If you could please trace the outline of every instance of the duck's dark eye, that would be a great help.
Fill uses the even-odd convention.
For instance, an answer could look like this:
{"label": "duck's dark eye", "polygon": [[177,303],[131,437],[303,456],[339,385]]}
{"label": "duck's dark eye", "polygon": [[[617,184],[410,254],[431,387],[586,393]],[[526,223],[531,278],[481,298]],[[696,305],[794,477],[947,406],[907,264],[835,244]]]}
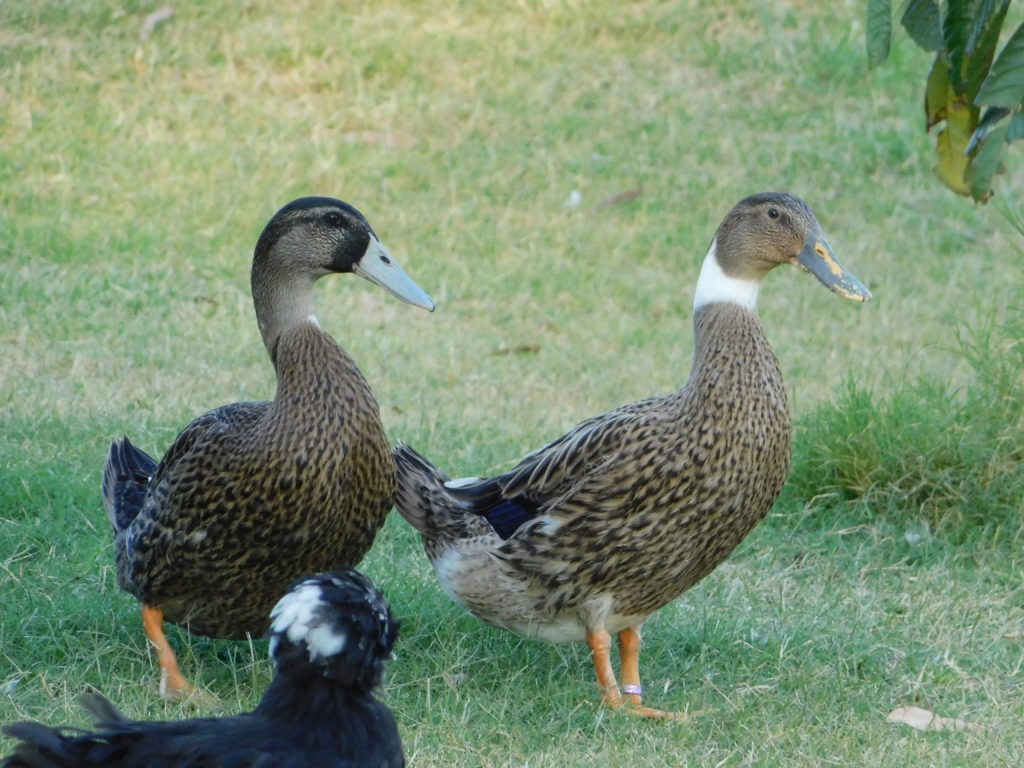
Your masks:
{"label": "duck's dark eye", "polygon": [[325,214],[325,219],[328,224],[332,226],[341,226],[344,220],[340,213],[336,211],[330,211]]}
{"label": "duck's dark eye", "polygon": [[779,211],[775,208],[769,208],[767,213],[770,218],[775,219],[779,217]]}

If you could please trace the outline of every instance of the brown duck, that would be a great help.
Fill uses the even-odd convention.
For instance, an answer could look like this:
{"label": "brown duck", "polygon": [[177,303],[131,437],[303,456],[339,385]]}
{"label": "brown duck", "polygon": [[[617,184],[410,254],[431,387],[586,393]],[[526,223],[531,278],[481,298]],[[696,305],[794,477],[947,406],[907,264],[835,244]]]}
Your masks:
{"label": "brown duck", "polygon": [[162,631],[165,619],[207,636],[237,638],[266,631],[270,609],[292,581],[302,575],[355,565],[365,555],[394,500],[395,469],[374,396],[352,358],[321,328],[312,311],[315,281],[330,273],[356,273],[414,305],[433,310],[433,302],[395,262],[361,213],[344,202],[322,196],[294,200],[273,216],[256,244],[251,273],[252,294],[259,327],[277,376],[277,392],[272,402],[243,402],[222,406],[195,419],[178,435],[159,464],[124,438],[111,446],[103,478],[103,500],[115,530],[118,584],[140,600],[145,632],[157,650],[162,673],[161,692],[170,697],[191,690]]}
{"label": "brown duck", "polygon": [[[422,534],[425,548],[445,592],[484,622],[552,642],[587,640],[605,704],[648,716],[682,716],[643,706],[638,663],[641,627],[646,618],[713,571],[765,515],[779,494],[790,468],[791,422],[780,369],[754,309],[760,282],[773,267],[789,263],[806,269],[837,294],[865,302],[871,294],[837,262],[813,213],[802,200],[787,194],[770,193],[747,197],[731,210],[717,230],[698,277],[694,306],[695,353],[690,378],[679,392],[630,404],[586,420],[500,476],[452,481],[406,444],[395,451],[398,474],[397,510]],[[622,686],[620,690],[610,659],[611,633],[618,633]]]}

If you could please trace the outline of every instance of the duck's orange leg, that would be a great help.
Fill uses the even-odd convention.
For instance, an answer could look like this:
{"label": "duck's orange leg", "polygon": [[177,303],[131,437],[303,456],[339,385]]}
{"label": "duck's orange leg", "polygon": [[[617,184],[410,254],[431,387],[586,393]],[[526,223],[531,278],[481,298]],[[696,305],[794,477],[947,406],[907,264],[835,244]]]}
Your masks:
{"label": "duck's orange leg", "polygon": [[196,692],[195,687],[187,681],[180,671],[175,654],[168,641],[163,630],[164,616],[162,610],[156,606],[143,604],[141,609],[144,630],[149,640],[155,648],[161,670],[160,694],[166,698],[174,699]]}
{"label": "duck's orange leg", "polygon": [[598,683],[602,691],[602,702],[609,707],[616,708],[622,705],[622,699],[611,662],[610,654],[611,644],[611,638],[607,630],[602,629],[587,632],[586,640],[591,650]]}
{"label": "duck's orange leg", "polygon": [[622,686],[629,712],[644,717],[686,720],[690,717],[685,713],[668,712],[648,707],[642,704],[643,689],[640,681],[639,666],[639,656],[642,644],[641,632],[639,627],[634,626],[622,630],[618,635],[621,668]]}

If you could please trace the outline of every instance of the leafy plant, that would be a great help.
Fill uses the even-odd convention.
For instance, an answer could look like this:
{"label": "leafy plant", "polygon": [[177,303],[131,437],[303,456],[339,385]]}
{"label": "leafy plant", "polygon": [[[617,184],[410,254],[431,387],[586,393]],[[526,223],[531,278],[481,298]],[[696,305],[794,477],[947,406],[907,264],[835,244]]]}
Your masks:
{"label": "leafy plant", "polygon": [[879,512],[890,510],[894,515],[914,514],[956,539],[989,525],[1012,537],[1024,528],[1020,504],[1024,494],[1024,324],[1024,315],[1018,314],[1000,325],[990,320],[959,336],[959,352],[973,374],[963,391],[953,391],[946,382],[929,377],[889,387],[882,396],[852,381],[834,401],[823,404],[800,421],[800,434],[795,447],[794,468],[786,493],[805,499],[818,495],[822,502],[863,504]]}
{"label": "leafy plant", "polygon": [[[952,190],[984,203],[992,194],[992,180],[1002,167],[1002,156],[1005,145],[1024,136],[1024,23],[1017,27],[996,56],[1000,35],[1012,0],[907,0],[899,22],[918,46],[936,55],[925,86],[926,130],[944,123],[937,136],[938,161],[934,169],[939,179]],[[888,57],[892,34],[892,0],[867,0],[866,42],[869,66],[876,67]]]}

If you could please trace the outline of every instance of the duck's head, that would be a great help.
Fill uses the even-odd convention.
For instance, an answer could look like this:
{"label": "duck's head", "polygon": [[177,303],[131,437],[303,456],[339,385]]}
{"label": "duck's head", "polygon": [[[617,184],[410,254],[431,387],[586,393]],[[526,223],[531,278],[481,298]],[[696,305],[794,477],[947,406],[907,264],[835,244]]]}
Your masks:
{"label": "duck's head", "polygon": [[280,673],[312,671],[344,685],[369,689],[380,683],[385,663],[390,656],[400,628],[383,596],[365,576],[351,569],[337,573],[324,573],[298,580],[271,611],[270,655]]}
{"label": "duck's head", "polygon": [[705,259],[698,284],[695,307],[715,301],[731,301],[754,309],[759,282],[770,270],[781,264],[792,264],[812,273],[829,289],[841,296],[860,301],[867,301],[872,294],[855,276],[844,268],[836,258],[813,212],[800,198],[784,193],[762,193],[745,198],[735,205],[719,226]]}
{"label": "duck's head", "polygon": [[342,201],[325,197],[304,197],[287,204],[274,215],[264,229],[256,246],[252,268],[252,280],[254,297],[280,284],[310,283],[327,274],[353,272],[378,285],[404,301],[431,311],[435,308],[433,301],[404,271],[386,249],[364,216],[354,207]]}

